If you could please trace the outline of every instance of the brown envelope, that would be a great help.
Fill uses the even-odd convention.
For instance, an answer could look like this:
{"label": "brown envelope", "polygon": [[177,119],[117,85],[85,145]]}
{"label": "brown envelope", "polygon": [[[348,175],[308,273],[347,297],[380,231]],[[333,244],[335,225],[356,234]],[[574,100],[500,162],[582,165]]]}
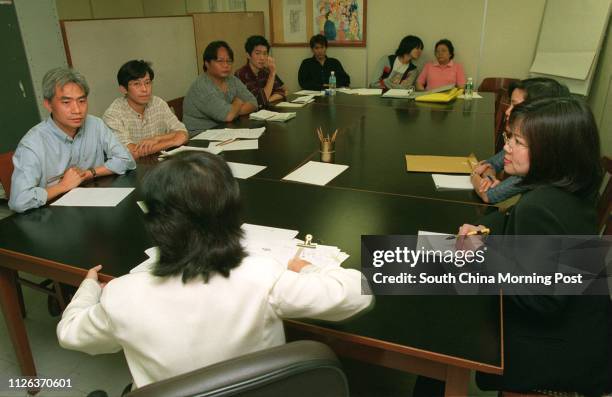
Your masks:
{"label": "brown envelope", "polygon": [[468,157],[454,156],[441,156],[419,155],[405,155],[406,161],[407,171],[412,172],[450,173],[469,174],[472,172],[472,168],[478,163],[478,161],[474,154],[470,154]]}

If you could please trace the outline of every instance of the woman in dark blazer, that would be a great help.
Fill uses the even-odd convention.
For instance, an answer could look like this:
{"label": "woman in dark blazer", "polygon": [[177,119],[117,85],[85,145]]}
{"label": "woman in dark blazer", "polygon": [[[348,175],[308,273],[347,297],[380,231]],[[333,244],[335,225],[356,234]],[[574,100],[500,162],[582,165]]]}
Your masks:
{"label": "woman in dark blazer", "polygon": [[[505,146],[504,169],[506,173],[523,177],[522,184],[530,188],[508,214],[496,213],[482,219],[481,226],[463,225],[460,229],[461,236],[487,226],[495,235],[598,235],[595,202],[602,177],[599,136],[592,113],[584,102],[571,98],[546,98],[515,106],[510,117],[510,132],[504,136]],[[505,295],[504,300],[504,374],[500,376],[477,373],[477,383],[482,389],[521,392],[547,391],[576,392],[589,396],[599,396],[611,390],[612,365],[610,297],[606,295],[574,296],[530,295]]]}

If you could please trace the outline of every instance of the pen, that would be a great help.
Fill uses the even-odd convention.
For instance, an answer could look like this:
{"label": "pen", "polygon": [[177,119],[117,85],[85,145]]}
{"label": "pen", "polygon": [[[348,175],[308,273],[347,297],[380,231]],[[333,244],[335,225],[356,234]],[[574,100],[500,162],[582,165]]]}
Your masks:
{"label": "pen", "polygon": [[487,174],[484,176],[492,182],[494,182],[494,179],[490,176],[492,175]]}
{"label": "pen", "polygon": [[236,141],[236,138],[232,138],[221,142],[214,146],[222,146],[233,142]]}

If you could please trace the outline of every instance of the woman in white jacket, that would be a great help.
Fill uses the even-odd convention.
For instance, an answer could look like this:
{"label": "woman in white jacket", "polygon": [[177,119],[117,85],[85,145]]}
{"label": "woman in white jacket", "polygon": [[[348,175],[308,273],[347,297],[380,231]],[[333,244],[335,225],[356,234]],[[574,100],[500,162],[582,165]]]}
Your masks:
{"label": "woman in white jacket", "polygon": [[123,349],[134,381],[135,388],[244,354],[285,343],[282,318],[308,318],[342,320],[369,306],[372,300],[371,296],[361,294],[361,275],[359,271],[337,267],[321,267],[298,259],[282,265],[272,258],[249,256],[241,245],[240,195],[238,185],[226,163],[218,156],[202,152],[189,152],[165,161],[155,168],[144,178],[143,187],[147,209],[146,224],[151,237],[160,250],[160,258],[151,271],[130,274],[114,279],[103,288],[97,281],[99,266],[91,269],[64,313],[56,331],[61,346],[91,354],[112,353]]}

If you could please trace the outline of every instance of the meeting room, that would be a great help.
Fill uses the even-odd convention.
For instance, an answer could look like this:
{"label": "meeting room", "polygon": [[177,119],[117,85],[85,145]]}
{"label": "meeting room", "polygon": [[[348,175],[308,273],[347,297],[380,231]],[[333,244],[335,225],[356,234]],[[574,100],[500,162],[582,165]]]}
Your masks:
{"label": "meeting room", "polygon": [[612,397],[612,125],[612,0],[0,0],[0,47],[3,52],[0,175],[0,396],[82,397],[139,396],[369,396]]}

